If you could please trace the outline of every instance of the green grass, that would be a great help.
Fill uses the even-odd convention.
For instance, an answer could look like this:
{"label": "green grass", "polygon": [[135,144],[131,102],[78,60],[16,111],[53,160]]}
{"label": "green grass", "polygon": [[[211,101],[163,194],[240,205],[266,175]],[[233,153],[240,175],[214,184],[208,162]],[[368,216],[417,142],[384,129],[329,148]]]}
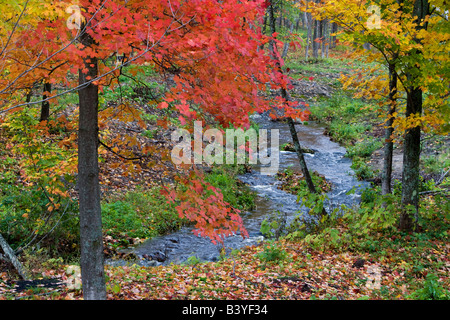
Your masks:
{"label": "green grass", "polygon": [[380,139],[375,139],[371,137],[370,137],[352,146],[347,147],[347,151],[346,156],[350,158],[360,157],[361,158],[367,158],[371,156],[373,152],[381,148],[383,145]]}
{"label": "green grass", "polygon": [[444,151],[438,154],[434,155],[427,155],[422,157],[421,160],[421,165],[425,173],[432,174],[443,174],[444,170],[446,170],[450,169],[450,151],[448,150],[444,150]]}
{"label": "green grass", "polygon": [[207,175],[205,180],[221,190],[224,196],[224,201],[228,203],[233,207],[242,211],[248,211],[254,208],[254,202],[257,195],[241,182],[237,179],[236,175],[242,173],[243,167],[238,165],[225,165],[214,168],[212,172]]}
{"label": "green grass", "polygon": [[119,238],[125,236],[143,238],[148,238],[177,230],[182,225],[184,221],[179,218],[174,206],[167,203],[166,198],[160,194],[160,187],[156,187],[147,190],[139,189],[111,197],[102,203],[102,215],[104,231],[108,235]]}

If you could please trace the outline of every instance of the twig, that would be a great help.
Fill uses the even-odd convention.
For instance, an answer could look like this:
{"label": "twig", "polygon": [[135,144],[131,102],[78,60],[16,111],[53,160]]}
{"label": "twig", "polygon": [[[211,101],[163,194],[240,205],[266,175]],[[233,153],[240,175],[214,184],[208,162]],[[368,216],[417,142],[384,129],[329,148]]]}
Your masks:
{"label": "twig", "polygon": [[448,169],[447,170],[447,171],[443,173],[443,174],[436,183],[436,186],[441,184],[443,181],[445,177],[450,170],[450,168]]}
{"label": "twig", "polygon": [[448,190],[428,190],[430,191],[425,191],[419,192],[419,195],[436,194],[442,193],[445,194],[449,195],[450,193]]}

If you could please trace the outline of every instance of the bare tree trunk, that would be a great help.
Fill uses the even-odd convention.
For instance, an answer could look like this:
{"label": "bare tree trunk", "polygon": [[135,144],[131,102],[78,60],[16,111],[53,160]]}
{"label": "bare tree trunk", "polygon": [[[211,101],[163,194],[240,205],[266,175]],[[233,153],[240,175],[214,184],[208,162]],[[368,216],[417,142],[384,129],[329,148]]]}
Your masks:
{"label": "bare tree trunk", "polygon": [[[104,271],[104,264],[100,199],[98,156],[98,86],[93,83],[89,83],[89,79],[95,79],[98,74],[98,62],[96,57],[86,57],[84,67],[88,72],[79,71],[79,84],[84,86],[78,91],[79,99],[79,123],[78,146],[78,180],[79,196],[81,263],[83,297],[87,300],[106,300],[106,291]],[[94,41],[88,33],[83,32],[79,39],[86,49],[94,47]]]}
{"label": "bare tree trunk", "polygon": [[325,57],[325,49],[327,44],[326,37],[327,31],[326,33],[327,25],[328,25],[327,20],[322,20],[321,23],[321,35],[320,35],[322,43],[321,58],[324,59]]}

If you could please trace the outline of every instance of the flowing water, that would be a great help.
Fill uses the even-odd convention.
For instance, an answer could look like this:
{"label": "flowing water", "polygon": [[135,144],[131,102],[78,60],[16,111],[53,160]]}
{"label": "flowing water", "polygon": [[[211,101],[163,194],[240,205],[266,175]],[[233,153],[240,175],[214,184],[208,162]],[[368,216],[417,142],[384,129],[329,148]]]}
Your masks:
{"label": "flowing water", "polygon": [[[351,167],[351,160],[344,157],[346,150],[342,147],[325,136],[323,127],[313,123],[306,125],[296,125],[297,132],[302,146],[314,151],[314,153],[304,153],[309,171],[316,171],[332,183],[332,190],[327,194],[329,199],[326,207],[342,205],[351,206],[358,203],[362,189],[368,186],[367,182],[358,181],[354,175]],[[244,224],[249,234],[249,238],[244,239],[239,233],[225,239],[224,244],[228,251],[257,243],[263,239],[260,229],[261,222],[270,215],[277,212],[288,215],[288,222],[301,212],[305,213],[306,209],[296,202],[298,197],[281,190],[277,187],[279,183],[274,176],[261,175],[257,164],[252,171],[239,177],[244,183],[257,192],[256,206],[254,210],[242,214]],[[215,245],[208,239],[195,236],[190,228],[186,227],[177,232],[148,240],[132,251],[140,258],[140,264],[146,266],[186,262],[190,256],[202,261],[215,261],[219,259],[222,246]],[[288,124],[281,122],[274,122],[263,116],[255,116],[254,121],[258,123],[260,129],[279,129],[280,145],[292,142]],[[280,151],[280,172],[287,168],[299,171],[299,163],[295,152]],[[354,188],[355,192],[350,194],[347,192]]]}

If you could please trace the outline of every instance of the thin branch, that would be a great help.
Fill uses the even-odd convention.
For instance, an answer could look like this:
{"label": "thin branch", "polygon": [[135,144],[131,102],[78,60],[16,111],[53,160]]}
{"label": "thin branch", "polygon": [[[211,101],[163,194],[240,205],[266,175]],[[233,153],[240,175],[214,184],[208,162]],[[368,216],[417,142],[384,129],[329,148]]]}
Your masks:
{"label": "thin branch", "polygon": [[0,53],[0,56],[2,56],[8,46],[17,27],[27,7],[29,0],[27,0],[21,13],[18,19],[14,25],[13,30],[12,30],[4,47]]}

